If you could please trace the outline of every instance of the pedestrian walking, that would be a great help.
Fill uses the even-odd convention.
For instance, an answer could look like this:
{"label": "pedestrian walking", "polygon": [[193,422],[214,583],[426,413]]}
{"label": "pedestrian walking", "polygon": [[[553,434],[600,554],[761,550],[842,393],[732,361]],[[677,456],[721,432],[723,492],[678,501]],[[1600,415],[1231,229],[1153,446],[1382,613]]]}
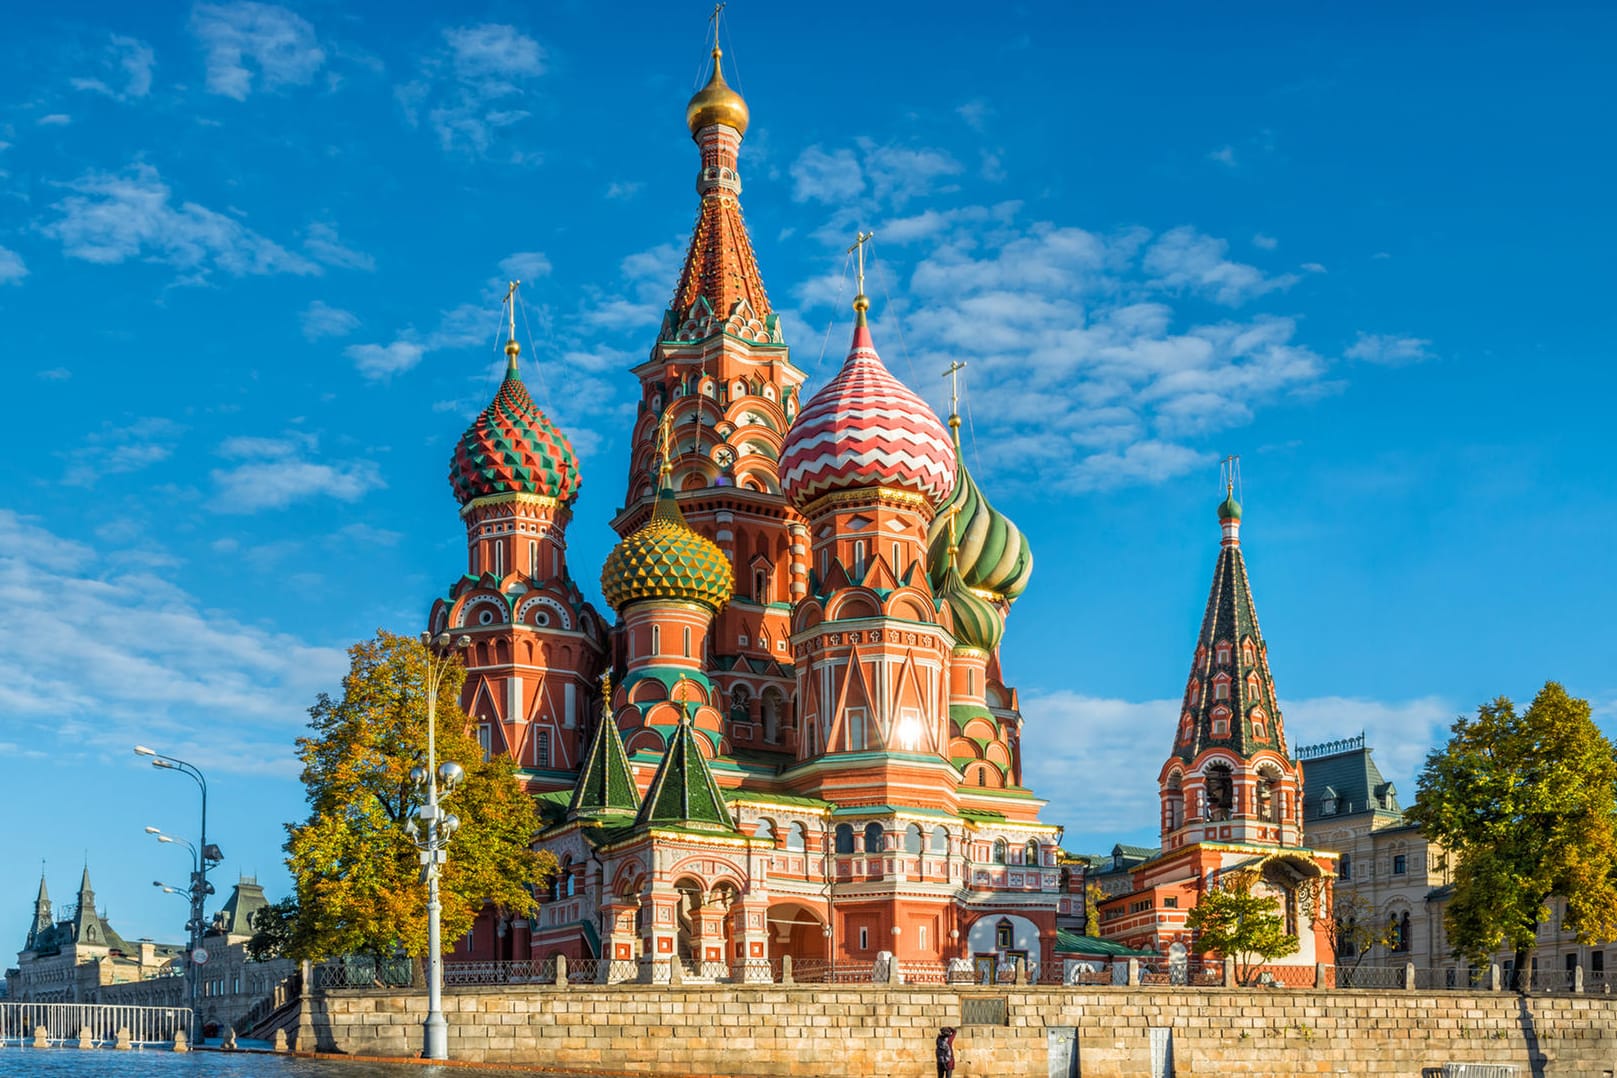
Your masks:
{"label": "pedestrian walking", "polygon": [[952,1078],[955,1066],[955,1057],[953,1047],[956,1031],[953,1027],[944,1027],[939,1030],[936,1040],[935,1053],[938,1078]]}

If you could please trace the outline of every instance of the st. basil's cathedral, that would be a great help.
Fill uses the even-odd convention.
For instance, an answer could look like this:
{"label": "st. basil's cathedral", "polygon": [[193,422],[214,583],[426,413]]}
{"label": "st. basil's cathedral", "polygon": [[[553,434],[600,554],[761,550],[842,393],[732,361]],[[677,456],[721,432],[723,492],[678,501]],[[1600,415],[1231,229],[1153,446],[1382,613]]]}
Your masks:
{"label": "st. basil's cathedral", "polygon": [[535,841],[562,865],[531,922],[487,912],[453,958],[606,958],[665,980],[674,957],[699,973],[747,976],[790,955],[801,969],[829,961],[857,967],[888,951],[904,963],[936,965],[967,956],[1047,964],[1062,956],[1162,953],[1187,942],[1183,916],[1222,870],[1251,865],[1303,923],[1301,965],[1327,953],[1305,881],[1330,876],[1330,856],[1301,849],[1300,772],[1290,759],[1240,552],[1234,495],[1219,510],[1225,535],[1183,711],[1161,779],[1163,849],[1086,925],[1083,866],[1064,857],[1041,801],[1022,779],[1022,712],[999,659],[1008,615],[1030,580],[1034,557],[1017,526],[993,507],[961,456],[958,415],[944,423],[882,364],[859,288],[851,347],[838,373],[805,400],[741,214],[738,154],[750,120],[746,102],[726,84],[715,48],[711,79],[688,103],[687,123],[700,152],[699,213],[671,301],[639,379],[623,505],[611,522],[621,538],[600,572],[608,617],[587,602],[567,561],[566,531],[582,480],[570,440],[533,402],[522,380],[513,332],[503,384],[454,449],[450,479],[467,531],[467,569],[430,611],[430,631],[469,636],[463,705],[486,752],[511,758],[546,821]]}

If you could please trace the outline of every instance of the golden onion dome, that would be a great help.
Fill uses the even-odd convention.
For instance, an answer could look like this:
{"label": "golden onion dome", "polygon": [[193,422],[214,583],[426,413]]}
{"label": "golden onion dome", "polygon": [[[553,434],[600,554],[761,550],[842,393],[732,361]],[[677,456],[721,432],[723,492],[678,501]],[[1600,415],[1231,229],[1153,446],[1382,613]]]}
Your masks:
{"label": "golden onion dome", "polygon": [[693,136],[708,125],[721,124],[734,128],[740,135],[745,135],[749,121],[749,109],[741,95],[727,85],[723,77],[720,62],[722,51],[716,47],[713,51],[713,73],[708,83],[690,99],[687,108],[687,123]]}
{"label": "golden onion dome", "polygon": [[601,584],[604,598],[616,610],[621,611],[626,605],[643,600],[667,600],[699,602],[717,613],[727,604],[733,593],[733,571],[728,559],[717,545],[684,522],[673,492],[665,483],[659,494],[650,521],[617,543],[603,566]]}

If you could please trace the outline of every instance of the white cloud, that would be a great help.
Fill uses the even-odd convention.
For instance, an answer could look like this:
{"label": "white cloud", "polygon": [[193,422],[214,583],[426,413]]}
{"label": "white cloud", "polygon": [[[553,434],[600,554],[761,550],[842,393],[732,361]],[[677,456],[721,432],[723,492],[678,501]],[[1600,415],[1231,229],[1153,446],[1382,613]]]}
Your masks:
{"label": "white cloud", "polygon": [[72,371],[62,366],[38,371],[35,377],[48,381],[63,381],[71,379]]}
{"label": "white cloud", "polygon": [[[1078,491],[1162,482],[1209,465],[1216,456],[1207,436],[1249,423],[1261,408],[1284,398],[1317,395],[1328,384],[1326,360],[1298,341],[1296,320],[1267,313],[1204,320],[1201,310],[1176,303],[1175,293],[1189,292],[1228,302],[1270,294],[1284,283],[1225,258],[1226,242],[1185,228],[1157,237],[1138,227],[1104,235],[1048,222],[1022,223],[1019,203],[932,209],[876,223],[876,269],[909,274],[908,286],[894,285],[902,300],[874,313],[877,338],[895,372],[947,411],[946,384],[929,374],[956,360],[969,361],[962,412],[968,420],[968,452],[996,472],[996,480]],[[843,306],[850,284],[829,272],[807,282],[796,294],[805,321],[818,326],[817,312]]]}
{"label": "white cloud", "polygon": [[[0,510],[0,600],[11,610],[50,611],[49,616],[30,619],[29,631],[12,635],[7,648],[12,671],[0,686],[0,707],[13,734],[28,730],[27,744],[55,750],[97,743],[153,742],[216,773],[268,772],[291,777],[298,769],[289,741],[306,720],[306,708],[317,692],[335,685],[348,665],[341,649],[316,647],[288,634],[270,632],[204,608],[199,600],[140,557],[102,545],[92,549],[9,510]],[[83,662],[83,641],[97,641],[96,662]],[[216,736],[222,722],[229,727],[229,738]]]}
{"label": "white cloud", "polygon": [[1274,250],[1278,247],[1279,241],[1274,237],[1259,233],[1254,235],[1251,242],[1256,247],[1263,250],[1270,251]]}
{"label": "white cloud", "polygon": [[506,280],[530,281],[549,275],[553,266],[542,252],[532,251],[530,252],[517,252],[500,261],[499,268]]}
{"label": "white cloud", "polygon": [[857,159],[851,150],[841,149],[828,153],[816,144],[804,149],[790,167],[793,182],[792,199],[798,202],[813,200],[830,204],[837,204],[857,197],[864,189],[864,179]]}
{"label": "white cloud", "polygon": [[974,131],[981,132],[985,130],[987,119],[994,114],[994,110],[985,102],[981,100],[971,100],[957,107],[955,113]]}
{"label": "white cloud", "polygon": [[327,59],[311,24],[291,10],[280,6],[239,0],[230,4],[199,4],[193,9],[190,29],[205,51],[206,83],[208,91],[242,101],[252,93],[254,74],[251,68],[256,67],[262,89],[309,84]]}
{"label": "white cloud", "polygon": [[1238,167],[1236,152],[1233,146],[1227,144],[1207,153],[1207,159],[1233,170]]}
{"label": "white cloud", "polygon": [[352,345],[345,349],[345,354],[355,362],[356,367],[363,376],[369,379],[381,379],[410,370],[419,363],[425,354],[426,348],[419,343],[401,339],[385,345],[372,343]]}
{"label": "white cloud", "polygon": [[1206,235],[1189,226],[1181,226],[1161,235],[1145,253],[1144,269],[1157,277],[1159,283],[1167,288],[1192,292],[1227,306],[1237,306],[1269,292],[1289,287],[1297,278],[1293,275],[1267,277],[1254,266],[1227,260],[1228,242]]}
{"label": "white cloud", "polygon": [[929,148],[912,148],[877,144],[868,139],[859,139],[858,144],[862,152],[864,173],[869,180],[874,198],[899,208],[913,197],[950,191],[954,186],[938,183],[943,177],[957,175],[964,171],[963,166],[945,151]]}
{"label": "white cloud", "polygon": [[19,254],[4,247],[0,247],[0,284],[19,283],[29,272],[22,258]]}
{"label": "white cloud", "polygon": [[69,114],[57,113],[52,113],[40,117],[36,122],[39,126],[65,126],[71,124],[72,118]]}
{"label": "white cloud", "polygon": [[152,86],[155,54],[151,47],[138,39],[112,34],[109,43],[101,55],[100,65],[107,73],[105,77],[78,77],[70,80],[72,87],[83,91],[100,93],[119,101],[144,97],[149,94]]}
{"label": "white cloud", "polygon": [[1348,358],[1383,365],[1401,365],[1422,362],[1434,357],[1429,349],[1432,342],[1426,339],[1408,336],[1372,334],[1360,331],[1354,344],[1348,347],[1343,354]]}
{"label": "white cloud", "polygon": [[343,244],[335,227],[327,223],[317,222],[308,227],[303,245],[304,251],[317,262],[333,267],[371,271],[375,266],[374,257]]}
{"label": "white cloud", "polygon": [[[170,459],[185,428],[172,420],[161,417],[144,417],[121,426],[107,425],[83,436],[81,444],[59,454],[68,463],[62,481],[66,486],[93,487],[105,476],[132,473]],[[55,372],[46,372],[42,376],[55,378]]]}
{"label": "white cloud", "polygon": [[60,218],[44,227],[45,234],[61,241],[67,256],[101,264],[114,264],[137,258],[185,270],[184,280],[197,283],[216,268],[234,276],[277,273],[318,274],[318,264],[285,248],[231,218],[193,202],[171,203],[172,191],[152,166],[138,162],[119,173],[91,172],[65,186],[74,193],[53,205]]}
{"label": "white cloud", "polygon": [[310,303],[300,317],[303,334],[310,342],[330,337],[342,337],[352,333],[360,324],[360,319],[349,311],[330,306],[322,301],[317,300]]}
{"label": "white cloud", "polygon": [[368,492],[385,486],[376,463],[366,460],[331,463],[310,459],[319,446],[316,437],[302,432],[289,432],[277,437],[237,436],[226,440],[217,448],[220,457],[242,463],[211,471],[217,492],[211,508],[223,513],[248,513],[284,507],[297,501],[324,496],[347,502],[355,501]]}
{"label": "white cloud", "polygon": [[1307,273],[1322,274],[1329,272],[1323,264],[1316,262],[1306,262],[1301,264],[1300,269]]}
{"label": "white cloud", "polygon": [[624,182],[613,182],[607,187],[606,195],[607,199],[626,199],[634,197],[644,188],[643,182]]}
{"label": "white cloud", "polygon": [[[512,25],[484,24],[445,29],[442,47],[422,61],[420,77],[395,91],[409,123],[416,125],[424,118],[437,136],[442,150],[488,157],[498,141],[509,137],[506,132],[531,116],[521,102],[531,83],[545,72],[545,52],[538,42]],[[519,164],[535,160],[534,153],[513,147],[505,156]]]}

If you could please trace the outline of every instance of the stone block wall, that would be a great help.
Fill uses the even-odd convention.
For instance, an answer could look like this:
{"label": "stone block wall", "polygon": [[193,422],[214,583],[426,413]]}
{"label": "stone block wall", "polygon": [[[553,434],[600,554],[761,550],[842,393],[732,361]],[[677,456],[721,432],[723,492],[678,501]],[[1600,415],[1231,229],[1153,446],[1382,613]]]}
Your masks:
{"label": "stone block wall", "polygon": [[[480,1062],[523,1063],[579,1072],[696,1076],[932,1076],[932,1042],[939,1026],[957,1025],[958,1078],[1042,1078],[1053,1074],[1050,1045],[1076,1030],[1077,1073],[1086,1078],[1135,1078],[1152,1074],[1152,1028],[1168,1029],[1175,1075],[1338,1075],[1415,1078],[1452,1062],[1514,1064],[1520,1078],[1612,1078],[1617,1064],[1617,997],[1602,995],[1519,996],[1507,993],[1179,989],[1156,988],[1016,989],[777,985],[664,987],[624,986],[450,990],[445,995],[451,1059]],[[407,1058],[419,1053],[426,998],[390,990],[343,990],[313,996],[309,1002],[315,1050]],[[972,1000],[1003,1009],[1002,1025],[962,1025],[962,1005]]]}

